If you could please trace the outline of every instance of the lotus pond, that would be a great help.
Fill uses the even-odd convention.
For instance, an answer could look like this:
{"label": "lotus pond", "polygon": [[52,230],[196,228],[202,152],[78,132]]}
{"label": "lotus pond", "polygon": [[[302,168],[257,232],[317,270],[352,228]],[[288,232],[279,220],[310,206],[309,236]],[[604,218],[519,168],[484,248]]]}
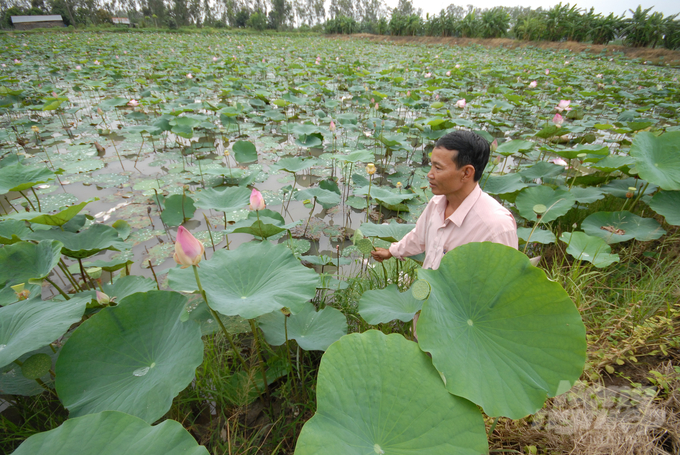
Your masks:
{"label": "lotus pond", "polygon": [[[579,277],[621,272],[635,251],[645,264],[662,264],[669,251],[677,251],[677,227],[680,223],[680,70],[614,56],[545,50],[406,45],[313,37],[240,34],[1,34],[0,103],[0,398],[4,450],[17,453],[181,453],[412,454],[488,453],[498,420],[524,419],[542,409],[547,399],[570,391],[586,369],[588,378],[611,373],[635,356],[620,349],[594,355],[586,341],[586,324],[593,308],[579,286]],[[480,185],[512,211],[517,219],[520,252],[494,244],[469,244],[448,253],[437,271],[419,269],[419,258],[374,264],[369,251],[402,238],[412,227],[431,196],[427,185],[428,155],[437,139],[456,127],[474,130],[493,142],[493,154]],[[654,355],[680,348],[675,283],[635,317],[636,325],[666,317]],[[180,225],[203,243],[205,256],[198,266],[180,268],[172,258]],[[252,188],[263,193],[266,209],[248,210]],[[411,335],[410,322],[419,310],[418,341]]]}

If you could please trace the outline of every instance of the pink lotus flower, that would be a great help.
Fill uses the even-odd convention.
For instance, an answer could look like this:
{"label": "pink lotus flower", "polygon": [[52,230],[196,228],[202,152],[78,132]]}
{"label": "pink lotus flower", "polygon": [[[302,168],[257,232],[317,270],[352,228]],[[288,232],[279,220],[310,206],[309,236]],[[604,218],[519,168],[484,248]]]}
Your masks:
{"label": "pink lotus flower", "polygon": [[446,76],[451,76],[451,71],[450,70],[446,72]]}
{"label": "pink lotus flower", "polygon": [[[560,158],[555,158],[548,161],[551,163],[553,163],[562,166],[567,167],[568,165],[568,164],[564,159]],[[557,115],[559,115],[558,113]]]}
{"label": "pink lotus flower", "polygon": [[138,100],[132,99],[127,103],[128,106],[133,107],[137,107],[139,104]]}
{"label": "pink lotus flower", "polygon": [[411,93],[410,90],[408,90],[406,96],[409,97],[410,97]]}
{"label": "pink lotus flower", "polygon": [[564,118],[558,113],[556,113],[552,120],[555,125],[559,127],[563,124],[564,120]]}
{"label": "pink lotus flower", "polygon": [[266,205],[261,193],[253,187],[250,198],[250,210],[257,211],[265,209]]}
{"label": "pink lotus flower", "polygon": [[333,132],[336,130],[336,126],[334,122],[332,121],[331,120],[329,127],[330,131]]}
{"label": "pink lotus flower", "polygon": [[492,153],[496,151],[498,148],[498,143],[497,139],[494,139],[492,143],[490,145],[490,150]]}
{"label": "pink lotus flower", "polygon": [[533,88],[537,87],[537,81],[533,80],[535,81],[533,81],[529,84],[529,88]]}
{"label": "pink lotus flower", "polygon": [[4,69],[6,66],[6,64],[3,63],[2,66]]}
{"label": "pink lotus flower", "polygon": [[198,265],[202,259],[204,252],[204,245],[198,240],[186,229],[182,225],[178,229],[175,245],[175,252],[173,257],[177,264],[181,265],[182,270],[183,269],[193,265]]}
{"label": "pink lotus flower", "polygon": [[213,57],[213,62],[217,62],[218,60],[218,58],[217,57]]}
{"label": "pink lotus flower", "polygon": [[431,77],[431,73],[429,72],[425,74],[425,78],[429,78]]}
{"label": "pink lotus flower", "polygon": [[455,105],[458,108],[465,108],[466,104],[466,100],[465,99],[461,99],[456,102]]}
{"label": "pink lotus flower", "polygon": [[596,77],[599,78],[603,78],[603,74],[597,74]]}
{"label": "pink lotus flower", "polygon": [[79,65],[78,65],[74,68],[77,70],[81,70],[83,68]]}
{"label": "pink lotus flower", "polygon": [[550,74],[550,70],[548,69],[546,69],[545,72],[546,75],[549,75]]}
{"label": "pink lotus flower", "polygon": [[14,61],[15,64],[20,64],[21,62],[20,60],[16,59]]}
{"label": "pink lotus flower", "polygon": [[101,63],[97,60],[95,60],[94,63],[95,65],[99,65]]}
{"label": "pink lotus flower", "polygon": [[555,108],[557,111],[562,112],[566,110],[566,111],[570,111],[572,109],[568,106],[570,105],[570,100],[561,100],[557,106]]}
{"label": "pink lotus flower", "polygon": [[106,294],[97,290],[96,293],[96,298],[97,302],[101,305],[108,305],[110,302],[110,297]]}
{"label": "pink lotus flower", "polygon": [[375,110],[378,110],[379,109],[379,105],[377,102],[375,105]]}
{"label": "pink lotus flower", "polygon": [[457,69],[461,68],[460,67],[460,64],[456,64],[455,67]]}
{"label": "pink lotus flower", "polygon": [[186,76],[187,79],[192,79],[193,77],[191,73],[188,73]]}

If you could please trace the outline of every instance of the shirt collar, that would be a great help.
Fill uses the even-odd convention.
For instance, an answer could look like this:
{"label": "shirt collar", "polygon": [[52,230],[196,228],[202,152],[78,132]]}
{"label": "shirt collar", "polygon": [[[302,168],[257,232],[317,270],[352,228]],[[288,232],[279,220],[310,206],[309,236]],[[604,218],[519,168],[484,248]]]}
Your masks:
{"label": "shirt collar", "polygon": [[[481,195],[482,191],[478,184],[476,184],[474,189],[448,219],[458,227],[460,227],[466,217]],[[444,196],[441,201],[439,201],[443,214],[446,207],[446,199]]]}

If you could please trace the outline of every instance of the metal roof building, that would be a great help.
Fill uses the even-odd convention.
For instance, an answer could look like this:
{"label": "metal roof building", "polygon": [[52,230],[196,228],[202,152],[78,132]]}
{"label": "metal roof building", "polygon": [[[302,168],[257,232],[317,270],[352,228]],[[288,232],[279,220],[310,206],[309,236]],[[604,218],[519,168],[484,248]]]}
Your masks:
{"label": "metal roof building", "polygon": [[11,21],[16,30],[27,30],[37,28],[60,27],[64,27],[65,25],[61,15],[38,15],[34,16],[11,16]]}

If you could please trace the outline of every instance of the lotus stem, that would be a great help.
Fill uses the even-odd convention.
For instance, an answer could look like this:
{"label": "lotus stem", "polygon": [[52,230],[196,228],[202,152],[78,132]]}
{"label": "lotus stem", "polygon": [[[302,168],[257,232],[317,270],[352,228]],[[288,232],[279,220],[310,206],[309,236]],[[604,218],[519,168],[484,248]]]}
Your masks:
{"label": "lotus stem", "polygon": [[[122,170],[125,171],[122,160],[116,146],[114,141],[112,140],[114,139],[109,138],[113,146],[117,156],[121,165]],[[107,127],[108,129],[108,124]]]}
{"label": "lotus stem", "polygon": [[303,233],[302,237],[305,237],[308,226],[312,216],[315,209],[315,206],[317,201],[317,197],[315,196],[312,198],[314,199],[313,206],[311,210],[306,224]]}
{"label": "lotus stem", "polygon": [[19,213],[19,211],[12,205],[10,201],[7,197],[6,195],[5,198],[5,199],[8,204],[15,212]]}
{"label": "lotus stem", "polygon": [[87,288],[87,290],[91,290],[92,289],[90,285],[91,284],[87,282],[87,276],[84,269],[82,262],[80,258],[78,258],[78,262],[80,267],[81,275],[82,278],[84,283]]}
{"label": "lotus stem", "polygon": [[41,205],[37,194],[36,193],[34,188],[32,187],[31,186],[31,190],[33,194],[36,198],[37,203],[38,207],[38,211],[42,212],[41,211]]}
{"label": "lotus stem", "polygon": [[214,241],[211,231],[210,226],[210,224],[205,213],[203,213],[204,218],[206,222],[206,224],[209,234],[212,246],[213,251],[215,252],[215,248]]}
{"label": "lotus stem", "polygon": [[370,176],[369,180],[369,184],[367,196],[367,205],[366,222],[368,222],[370,207],[370,193],[372,181],[372,176]]}
{"label": "lotus stem", "polygon": [[26,199],[33,210],[35,211],[35,207],[34,206],[28,197],[21,191],[18,192]]}
{"label": "lotus stem", "polygon": [[70,297],[53,281],[49,278],[46,277],[45,280],[49,282],[52,286],[56,288],[59,293],[67,300],[70,300]]}
{"label": "lotus stem", "polygon": [[295,380],[294,369],[292,358],[290,352],[289,341],[287,327],[287,321],[289,316],[285,314],[284,319],[284,330],[285,338],[286,352],[290,367],[290,374],[292,378],[292,381],[294,392],[297,396],[297,385]]}
{"label": "lotus stem", "polygon": [[[157,277],[153,268],[152,262],[150,258],[148,261],[150,270],[151,270],[153,276],[155,281],[156,281],[158,291],[159,290],[161,290]],[[102,291],[103,293],[103,288]]]}
{"label": "lotus stem", "polygon": [[[136,168],[138,160],[142,150],[143,146],[145,142],[145,139],[142,133],[140,133],[140,135],[142,138],[142,143],[139,150],[133,167]],[[122,163],[121,164],[122,166]]]}
{"label": "lotus stem", "polygon": [[64,260],[60,258],[60,262],[58,264],[60,268],[67,278],[73,287],[75,291],[82,291],[82,290],[75,279],[74,279],[72,275],[68,270],[63,261]]}
{"label": "lotus stem", "polygon": [[644,195],[649,185],[649,182],[647,182],[647,183],[643,189],[638,193],[638,195],[631,206],[629,210],[632,212],[640,198]]}
{"label": "lotus stem", "polygon": [[216,320],[220,326],[226,338],[231,346],[234,353],[237,358],[243,367],[245,371],[248,371],[248,367],[243,358],[240,354],[231,336],[222,322],[219,316],[210,306],[208,302],[207,296],[205,292],[202,287],[199,276],[197,265],[192,265],[196,282],[200,293],[206,304],[211,314]]}
{"label": "lotus stem", "polygon": [[255,324],[253,319],[248,319],[253,334],[256,346],[258,356],[260,363],[262,377],[264,384],[265,392],[267,400],[269,401],[270,393],[267,381],[266,372],[265,366],[266,364],[262,355],[261,344],[257,332],[258,328]]}

